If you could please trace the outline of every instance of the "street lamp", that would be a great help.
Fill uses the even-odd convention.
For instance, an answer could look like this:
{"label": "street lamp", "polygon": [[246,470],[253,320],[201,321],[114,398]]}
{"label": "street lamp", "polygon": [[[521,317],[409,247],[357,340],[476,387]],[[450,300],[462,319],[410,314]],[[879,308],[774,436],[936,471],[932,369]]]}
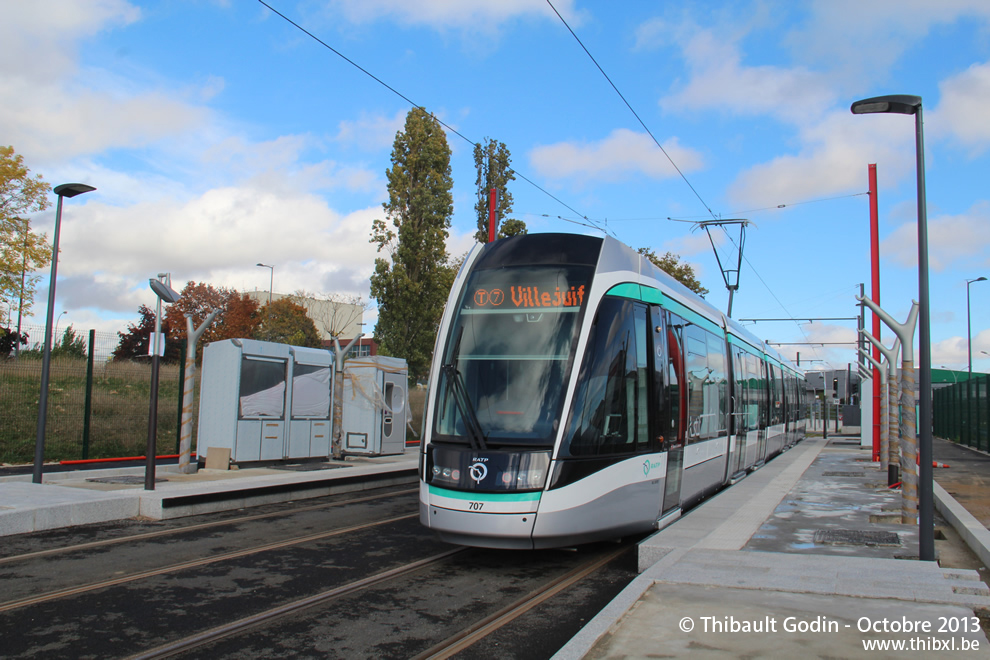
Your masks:
{"label": "street lamp", "polygon": [[158,279],[149,279],[150,286],[155,293],[158,299],[156,310],[154,335],[151,340],[149,347],[152,353],[152,365],[148,436],[146,445],[145,490],[155,490],[155,474],[157,451],[157,415],[158,399],[161,341],[161,307],[163,301],[168,304],[176,303],[181,297],[179,293],[170,288],[170,273],[158,273]]}
{"label": "street lamp", "polygon": [[982,276],[977,278],[969,280],[966,280],[967,288],[967,335],[968,357],[968,376],[970,380],[972,377],[972,359],[971,336],[971,323],[970,300],[970,285],[974,282],[987,281],[986,277]]}
{"label": "street lamp", "polygon": [[42,471],[46,425],[51,353],[52,327],[54,311],[61,213],[63,197],[72,197],[96,190],[92,186],[78,183],[56,185],[53,191],[58,197],[53,243],[52,262],[49,289],[44,342],[36,441],[33,475],[33,483],[42,483]]}
{"label": "street lamp", "polygon": [[271,272],[270,273],[270,279],[269,300],[268,302],[270,306],[272,301],[273,283],[273,277],[274,265],[268,265],[261,263],[257,263],[256,266],[261,267],[269,268]]}
{"label": "street lamp", "polygon": [[935,561],[932,456],[932,406],[928,239],[924,158],[922,97],[910,95],[889,95],[860,100],[853,103],[850,109],[853,114],[889,113],[915,115],[917,190],[919,297],[919,434],[919,558],[924,561]]}
{"label": "street lamp", "polygon": [[57,343],[59,341],[58,336],[59,338],[58,331],[58,327],[61,317],[68,312],[64,309],[59,315],[56,320],[54,326],[53,341]]}

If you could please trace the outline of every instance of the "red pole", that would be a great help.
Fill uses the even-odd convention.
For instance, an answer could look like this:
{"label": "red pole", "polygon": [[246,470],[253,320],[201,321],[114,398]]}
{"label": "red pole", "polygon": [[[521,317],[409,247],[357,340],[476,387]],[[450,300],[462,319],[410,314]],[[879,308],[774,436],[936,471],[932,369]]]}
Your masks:
{"label": "red pole", "polygon": [[496,188],[491,188],[489,198],[489,232],[488,241],[489,243],[494,242],[496,233],[496,210],[497,192]]}
{"label": "red pole", "polygon": [[[871,227],[870,231],[871,253],[872,300],[879,306],[880,302],[879,236],[878,219],[877,173],[875,164],[868,164],[869,178],[870,214]],[[873,462],[880,462],[881,408],[881,394],[879,369],[873,368]],[[881,321],[878,315],[874,313],[873,318],[872,333],[875,338],[880,339]],[[881,359],[879,347],[873,346],[873,358],[879,363]]]}

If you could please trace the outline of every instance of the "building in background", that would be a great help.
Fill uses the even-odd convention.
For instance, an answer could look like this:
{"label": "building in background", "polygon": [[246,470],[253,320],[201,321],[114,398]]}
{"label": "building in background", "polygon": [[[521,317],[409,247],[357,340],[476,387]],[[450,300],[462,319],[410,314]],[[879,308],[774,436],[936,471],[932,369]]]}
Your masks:
{"label": "building in background", "polygon": [[[352,303],[346,299],[329,295],[322,299],[318,298],[272,293],[271,300],[278,300],[288,298],[305,309],[307,314],[313,321],[325,346],[331,346],[333,337],[337,336],[342,346],[361,333],[365,332],[363,320],[364,305]],[[358,356],[377,355],[377,345],[370,336],[370,331],[361,338],[352,351],[351,355]],[[254,300],[261,306],[268,304],[270,292],[254,290],[243,293]]]}

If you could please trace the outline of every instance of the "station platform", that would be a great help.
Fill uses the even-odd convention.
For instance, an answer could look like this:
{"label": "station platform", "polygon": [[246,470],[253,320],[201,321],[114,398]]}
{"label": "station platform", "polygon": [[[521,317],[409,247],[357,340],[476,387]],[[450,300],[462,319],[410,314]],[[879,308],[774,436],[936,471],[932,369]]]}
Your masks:
{"label": "station platform", "polygon": [[342,461],[224,470],[199,469],[195,474],[182,474],[175,465],[158,465],[154,490],[144,490],[145,469],[136,467],[44,473],[42,484],[32,483],[32,475],[0,476],[0,536],[117,520],[141,516],[159,520],[368,489],[399,483],[413,483],[417,475],[418,449],[402,455],[373,457],[348,457]]}
{"label": "station platform", "polygon": [[[990,658],[990,644],[985,633],[990,607],[986,568],[990,559],[990,531],[935,480],[936,526],[951,526],[972,550],[970,568],[942,568],[939,563],[918,561],[918,525],[900,525],[900,493],[886,488],[886,476],[854,438],[807,439],[641,543],[638,549],[640,575],[553,657],[557,660],[613,658],[774,658],[787,657],[854,658],[901,657],[906,653],[923,653],[924,657]],[[962,451],[955,459],[990,477],[990,457],[937,439],[936,458],[948,451]],[[949,552],[938,540],[936,552]]]}

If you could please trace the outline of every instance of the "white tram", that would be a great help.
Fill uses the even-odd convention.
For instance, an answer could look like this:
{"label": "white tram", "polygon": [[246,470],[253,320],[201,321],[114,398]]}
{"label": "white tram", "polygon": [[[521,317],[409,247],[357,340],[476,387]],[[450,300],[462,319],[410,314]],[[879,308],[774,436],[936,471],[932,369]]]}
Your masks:
{"label": "white tram", "polygon": [[478,246],[469,253],[453,285],[440,327],[431,372],[421,449],[420,520],[448,543],[501,548],[541,548],[566,546],[648,531],[662,526],[686,509],[803,438],[809,411],[803,375],[751,334],[633,250],[614,239],[562,234],[529,234]]}

